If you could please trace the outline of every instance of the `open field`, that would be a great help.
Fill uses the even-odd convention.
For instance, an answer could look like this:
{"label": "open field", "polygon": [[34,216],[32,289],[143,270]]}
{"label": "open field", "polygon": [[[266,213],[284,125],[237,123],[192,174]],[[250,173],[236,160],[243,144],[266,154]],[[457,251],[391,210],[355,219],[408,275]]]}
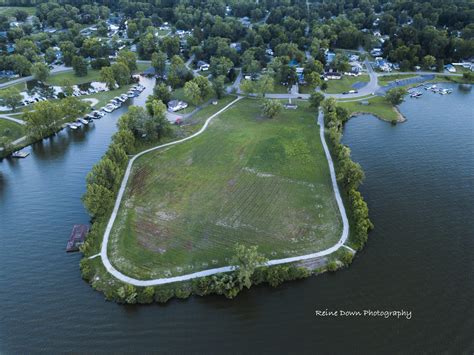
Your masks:
{"label": "open field", "polygon": [[349,110],[350,113],[365,113],[372,114],[384,120],[389,121],[396,120],[400,117],[390,102],[389,102],[383,97],[378,96],[363,101],[368,101],[369,105],[363,105],[362,101],[342,102],[338,102],[338,105],[345,108]]}
{"label": "open field", "polygon": [[100,70],[89,69],[87,75],[83,77],[79,77],[75,75],[73,71],[65,72],[54,74],[48,77],[45,84],[52,85],[61,86],[64,80],[68,80],[71,85],[76,85],[90,82],[95,81],[100,81]]}
{"label": "open field", "polygon": [[35,15],[36,11],[36,7],[28,7],[10,6],[1,6],[0,9],[0,15],[3,15],[9,17],[14,16],[15,12],[19,10],[20,10],[27,12],[29,16],[34,15]]}
{"label": "open field", "polygon": [[12,142],[21,137],[24,136],[24,127],[21,125],[17,123],[1,118],[0,119],[0,140],[4,140],[8,142]]}
{"label": "open field", "polygon": [[346,91],[353,90],[352,85],[358,82],[369,82],[370,79],[368,74],[363,74],[357,77],[349,76],[344,76],[338,80],[330,80],[326,81],[328,88],[323,92],[330,94],[335,94],[342,93]]}
{"label": "open field", "polygon": [[414,74],[395,74],[393,75],[386,75],[378,76],[378,82],[380,86],[384,86],[392,82],[397,80],[406,79],[418,76]]}
{"label": "open field", "polygon": [[127,275],[141,279],[163,277],[188,273],[229,264],[235,243],[239,242],[246,245],[258,245],[261,252],[273,259],[305,254],[325,249],[336,243],[340,236],[342,224],[335,200],[326,160],[315,121],[316,112],[308,109],[307,103],[299,102],[298,110],[286,110],[273,120],[261,118],[259,100],[244,99],[215,119],[206,132],[192,140],[165,150],[151,152],[139,158],[132,169],[132,174],[110,238],[108,255],[115,267]]}

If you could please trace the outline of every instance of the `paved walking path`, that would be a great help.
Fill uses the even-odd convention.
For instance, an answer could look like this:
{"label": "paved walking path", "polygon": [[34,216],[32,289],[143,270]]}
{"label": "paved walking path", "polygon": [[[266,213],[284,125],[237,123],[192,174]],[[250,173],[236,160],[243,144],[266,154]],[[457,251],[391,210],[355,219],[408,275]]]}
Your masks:
{"label": "paved walking path", "polygon": [[[134,161],[139,157],[149,152],[162,148],[182,143],[191,139],[203,133],[207,128],[211,120],[230,107],[243,97],[239,97],[208,118],[200,130],[189,137],[154,147],[144,151],[136,155],[129,161],[114,207],[112,214],[108,222],[103,238],[100,255],[103,263],[108,272],[121,281],[127,283],[137,286],[150,286],[166,284],[194,279],[225,272],[229,272],[234,270],[234,266],[227,266],[205,270],[189,274],[174,277],[145,280],[139,280],[128,276],[115,269],[108,258],[107,251],[110,234],[112,228],[118,212]],[[347,216],[337,183],[334,165],[325,139],[324,118],[322,111],[320,111],[318,117],[318,123],[320,127],[320,137],[329,166],[330,174],[336,201],[339,209],[343,224],[343,228],[341,236],[339,240],[334,246],[322,251],[305,255],[281,259],[269,260],[265,265],[276,265],[283,264],[316,258],[328,255],[336,251],[346,243],[349,235],[349,225]]]}
{"label": "paved walking path", "polygon": [[4,119],[17,123],[21,125],[25,125],[27,123],[23,120],[12,117],[8,114],[0,114],[0,118],[3,119]]}

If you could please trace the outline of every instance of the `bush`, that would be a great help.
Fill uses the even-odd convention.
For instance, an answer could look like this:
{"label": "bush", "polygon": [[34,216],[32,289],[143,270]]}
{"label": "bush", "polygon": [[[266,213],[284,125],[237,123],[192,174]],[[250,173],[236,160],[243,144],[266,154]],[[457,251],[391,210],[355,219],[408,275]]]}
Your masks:
{"label": "bush", "polygon": [[154,298],[155,301],[161,303],[165,303],[174,296],[174,292],[172,289],[165,287],[155,287]]}
{"label": "bush", "polygon": [[155,293],[155,289],[153,287],[149,286],[149,287],[140,288],[138,293],[138,297],[137,299],[138,303],[148,304],[153,302]]}
{"label": "bush", "polygon": [[331,272],[335,272],[338,268],[338,266],[337,262],[333,260],[334,261],[330,261],[327,265],[327,270]]}
{"label": "bush", "polygon": [[98,58],[96,59],[91,61],[91,67],[96,70],[99,70],[103,68],[101,67],[107,67],[111,65],[110,61],[106,58]]}

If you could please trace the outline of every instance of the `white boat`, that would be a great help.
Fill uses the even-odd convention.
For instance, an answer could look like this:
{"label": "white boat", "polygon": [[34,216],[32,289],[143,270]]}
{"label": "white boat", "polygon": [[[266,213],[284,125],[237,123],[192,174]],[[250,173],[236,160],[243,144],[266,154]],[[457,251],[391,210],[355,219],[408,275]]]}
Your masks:
{"label": "white boat", "polygon": [[11,154],[12,159],[13,158],[26,158],[29,154],[28,152],[18,151],[17,151]]}
{"label": "white boat", "polygon": [[70,123],[69,122],[68,127],[74,130],[75,130],[79,127],[74,123]]}
{"label": "white boat", "polygon": [[108,113],[110,113],[115,109],[108,105],[104,107],[103,110]]}
{"label": "white boat", "polygon": [[89,124],[89,121],[85,119],[84,120],[83,118],[79,120],[82,124],[87,125]]}

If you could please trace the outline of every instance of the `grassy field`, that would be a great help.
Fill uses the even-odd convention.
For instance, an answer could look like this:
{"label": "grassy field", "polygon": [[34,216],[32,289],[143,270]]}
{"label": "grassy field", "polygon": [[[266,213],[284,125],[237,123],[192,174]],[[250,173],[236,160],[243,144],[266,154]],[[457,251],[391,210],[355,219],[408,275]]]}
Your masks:
{"label": "grassy field", "polygon": [[34,7],[26,7],[8,6],[1,6],[0,9],[0,15],[3,15],[9,17],[14,16],[15,12],[19,10],[22,10],[28,13],[28,15],[35,15],[36,11],[36,8]]}
{"label": "grassy field", "polygon": [[51,85],[61,86],[64,80],[68,80],[72,85],[76,85],[90,82],[95,81],[100,81],[100,70],[89,69],[87,75],[83,77],[79,77],[75,75],[73,71],[66,72],[50,75],[46,81],[46,84]]}
{"label": "grassy field", "polygon": [[330,80],[326,81],[328,86],[324,93],[333,94],[342,93],[346,91],[353,90],[352,85],[358,82],[369,82],[369,75],[363,74],[357,77],[349,76],[344,76],[338,80]]}
{"label": "grassy field", "polygon": [[315,112],[307,108],[307,103],[300,102],[298,110],[285,110],[274,120],[262,119],[260,111],[260,100],[244,99],[215,119],[206,132],[192,140],[165,150],[147,154],[136,161],[109,243],[109,255],[115,267],[126,274],[138,278],[152,278],[183,274],[228,264],[235,244],[258,245],[261,252],[271,259],[305,254],[328,248],[339,240],[342,224],[334,197],[326,160],[315,121]]}
{"label": "grassy field", "polygon": [[387,101],[384,97],[379,96],[366,100],[369,104],[363,106],[362,101],[344,102],[338,102],[338,105],[345,108],[349,110],[350,113],[365,113],[372,114],[384,120],[388,121],[397,120],[399,116],[398,115],[391,103]]}
{"label": "grassy field", "polygon": [[379,85],[384,86],[396,80],[400,80],[410,78],[418,76],[414,74],[395,74],[393,75],[386,75],[380,76],[378,77],[378,81]]}
{"label": "grassy field", "polygon": [[23,126],[17,123],[4,119],[0,118],[0,140],[4,140],[8,142],[12,142],[21,137],[25,135],[25,131]]}

